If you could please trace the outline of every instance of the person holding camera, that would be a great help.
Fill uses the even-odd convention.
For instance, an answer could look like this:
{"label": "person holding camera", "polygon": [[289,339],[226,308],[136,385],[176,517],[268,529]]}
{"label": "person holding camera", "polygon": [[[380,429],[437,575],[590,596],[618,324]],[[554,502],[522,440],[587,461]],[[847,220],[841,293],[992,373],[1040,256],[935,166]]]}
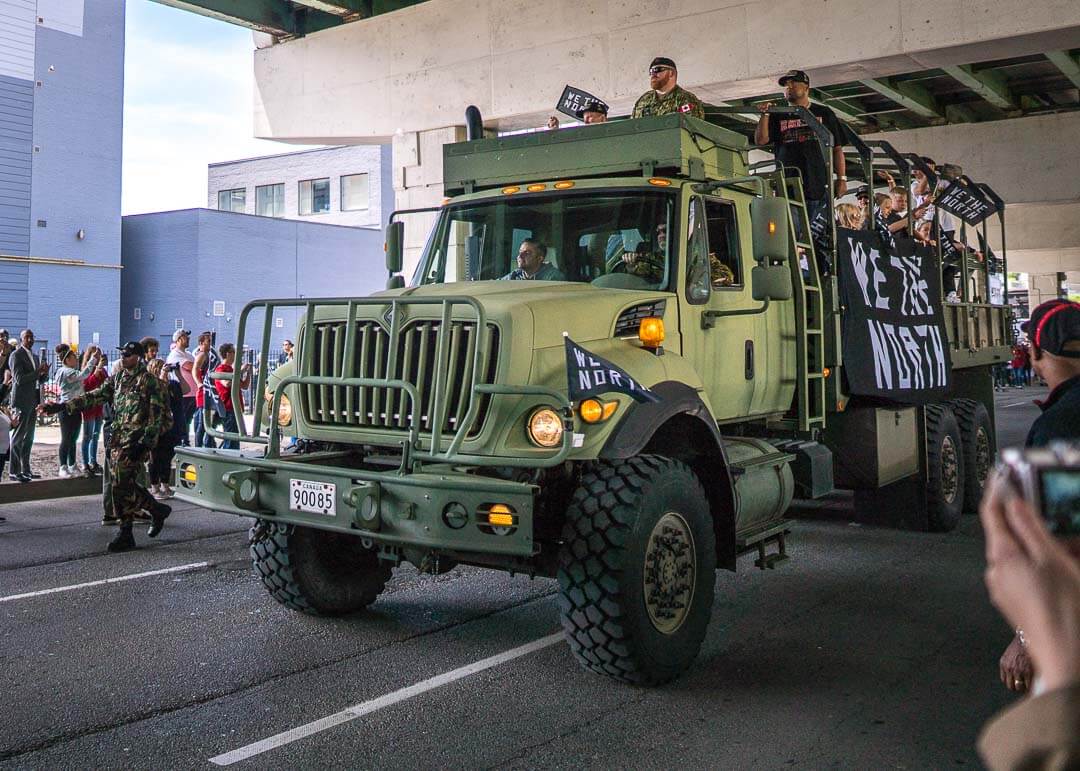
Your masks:
{"label": "person holding camera", "polygon": [[[1047,399],[1037,403],[1043,412],[1032,425],[1025,443],[1026,447],[1044,447],[1056,440],[1080,442],[1080,304],[1063,300],[1052,300],[1038,306],[1022,328],[1030,337],[1032,366],[1037,374],[1045,379],[1051,390]],[[1021,693],[1030,689],[1035,669],[1019,632],[1004,652],[999,663],[1000,680],[1010,690]]]}
{"label": "person holding camera", "polygon": [[[218,401],[224,413],[222,417],[222,430],[229,433],[238,433],[237,417],[233,409],[233,402],[231,394],[232,382],[228,380],[213,380]],[[224,361],[213,370],[218,373],[233,373],[236,355],[236,346],[231,343],[224,343],[219,350]],[[240,389],[247,389],[250,385],[252,370],[250,363],[244,363],[240,370]],[[221,449],[239,449],[239,443],[232,439],[222,440]],[[239,412],[243,412],[244,406],[241,402],[239,406]]]}
{"label": "person holding camera", "polygon": [[[59,390],[59,402],[64,404],[84,394],[84,381],[99,364],[99,357],[92,357],[80,368],[78,355],[74,348],[64,342],[56,346],[55,351],[59,367],[54,378]],[[61,441],[59,447],[59,466],[58,477],[63,478],[70,478],[78,475],[76,448],[82,423],[82,413],[65,411],[60,416]]]}
{"label": "person holding camera", "polygon": [[1001,472],[991,479],[979,511],[986,539],[986,584],[992,601],[1009,623],[1019,630],[1038,676],[1030,685],[1033,696],[998,714],[984,729],[977,745],[983,760],[990,769],[1080,769],[1080,564],[1064,540],[1053,537],[1033,504],[1019,495],[1013,480]]}
{"label": "person holding camera", "polygon": [[109,552],[122,552],[137,548],[132,533],[133,521],[137,513],[144,509],[150,513],[151,524],[147,532],[148,537],[156,537],[162,529],[166,518],[171,512],[170,507],[154,499],[147,490],[137,482],[151,449],[156,446],[159,438],[170,426],[166,392],[159,381],[150,374],[143,360],[144,351],[140,343],[132,341],[120,348],[121,368],[98,389],[64,403],[48,402],[37,408],[43,414],[79,411],[95,404],[112,404],[114,414],[108,446],[113,514],[120,520],[120,530],[108,546]]}

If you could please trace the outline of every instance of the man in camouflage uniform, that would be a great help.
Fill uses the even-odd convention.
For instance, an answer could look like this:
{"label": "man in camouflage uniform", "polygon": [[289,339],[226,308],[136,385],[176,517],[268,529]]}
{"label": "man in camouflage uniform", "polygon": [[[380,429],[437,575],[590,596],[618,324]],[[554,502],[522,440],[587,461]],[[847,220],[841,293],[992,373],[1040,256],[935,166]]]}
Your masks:
{"label": "man in camouflage uniform", "polygon": [[637,100],[633,109],[632,117],[636,118],[665,115],[677,112],[687,114],[697,118],[704,118],[704,112],[701,100],[692,93],[677,85],[677,69],[674,61],[666,57],[656,57],[652,62],[649,69],[650,89]]}
{"label": "man in camouflage uniform", "polygon": [[171,424],[171,415],[163,383],[149,373],[143,360],[144,349],[139,342],[129,342],[121,348],[121,368],[100,387],[83,396],[64,403],[49,402],[38,409],[49,415],[64,410],[74,412],[99,404],[111,404],[114,417],[107,449],[111,472],[111,501],[113,513],[120,521],[120,531],[107,547],[110,552],[127,551],[136,548],[132,532],[134,518],[140,510],[148,510],[152,521],[146,535],[153,538],[159,534],[171,509],[155,499],[138,482],[139,471],[144,466],[150,450]]}

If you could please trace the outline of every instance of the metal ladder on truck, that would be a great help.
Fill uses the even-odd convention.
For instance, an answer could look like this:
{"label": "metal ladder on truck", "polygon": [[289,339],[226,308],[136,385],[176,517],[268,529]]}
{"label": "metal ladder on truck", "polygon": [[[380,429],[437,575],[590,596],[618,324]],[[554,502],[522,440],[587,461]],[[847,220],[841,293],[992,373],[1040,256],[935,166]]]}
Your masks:
{"label": "metal ladder on truck", "polygon": [[[824,427],[826,406],[824,314],[823,310],[822,281],[812,240],[808,213],[799,176],[786,176],[782,168],[765,176],[772,194],[788,199],[788,227],[793,278],[796,319],[798,330],[796,352],[796,398],[793,410],[779,420],[769,424],[771,428],[791,430],[808,435]],[[801,263],[805,257],[805,269]]]}

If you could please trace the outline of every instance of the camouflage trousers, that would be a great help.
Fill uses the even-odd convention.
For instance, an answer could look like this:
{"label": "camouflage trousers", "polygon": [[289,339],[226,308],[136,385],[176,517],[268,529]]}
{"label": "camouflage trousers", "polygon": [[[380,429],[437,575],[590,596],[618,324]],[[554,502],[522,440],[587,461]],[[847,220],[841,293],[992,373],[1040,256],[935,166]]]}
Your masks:
{"label": "camouflage trousers", "polygon": [[122,525],[131,523],[136,513],[144,509],[149,510],[156,501],[140,482],[145,478],[145,466],[148,454],[144,448],[136,449],[116,447],[109,449],[107,456],[107,470],[104,484],[108,491],[106,498],[106,517],[111,514],[120,520]]}
{"label": "camouflage trousers", "polygon": [[[111,420],[105,423],[103,433],[103,441],[106,448],[104,464],[102,471],[102,497],[104,520],[110,520],[116,519],[114,512],[112,496],[113,463],[111,459],[112,454],[111,445]],[[145,488],[147,481],[145,464],[141,464],[136,483]]]}

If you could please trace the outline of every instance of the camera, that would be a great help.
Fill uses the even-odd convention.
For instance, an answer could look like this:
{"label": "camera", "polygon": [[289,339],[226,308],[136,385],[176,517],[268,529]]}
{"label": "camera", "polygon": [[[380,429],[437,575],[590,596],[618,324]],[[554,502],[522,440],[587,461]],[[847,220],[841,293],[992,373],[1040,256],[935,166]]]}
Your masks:
{"label": "camera", "polygon": [[1058,536],[1080,536],[1080,445],[1056,442],[1046,448],[1012,449],[1003,450],[1001,455],[1002,467],[1007,477],[1021,496],[1033,504],[1044,520],[1050,532]]}

